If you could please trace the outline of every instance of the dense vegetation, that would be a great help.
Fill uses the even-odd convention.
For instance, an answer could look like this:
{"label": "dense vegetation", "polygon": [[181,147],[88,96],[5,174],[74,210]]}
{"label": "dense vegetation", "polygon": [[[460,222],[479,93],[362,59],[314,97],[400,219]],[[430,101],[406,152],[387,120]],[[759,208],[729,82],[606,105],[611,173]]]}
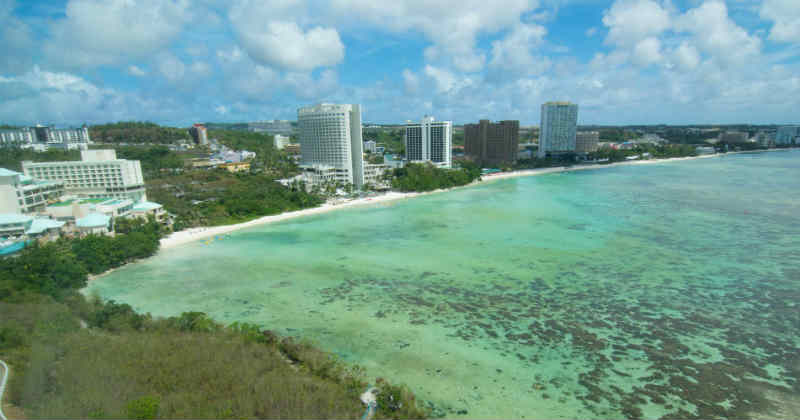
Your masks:
{"label": "dense vegetation", "polygon": [[42,152],[37,152],[30,149],[24,149],[16,147],[0,147],[0,167],[20,172],[22,171],[22,167],[21,162],[28,160],[39,162],[61,161],[68,160],[80,160],[80,152],[76,150],[70,151],[65,151],[57,149],[53,149]]}
{"label": "dense vegetation", "polygon": [[702,145],[706,143],[706,140],[717,138],[720,134],[720,130],[697,131],[678,128],[670,128],[665,130],[661,136],[671,143],[684,144],[689,144]]}
{"label": "dense vegetation", "polygon": [[180,140],[188,140],[191,138],[186,129],[162,126],[149,122],[118,122],[88,127],[91,138],[93,142],[102,143],[120,143],[137,144],[146,143],[165,144],[174,143]]}
{"label": "dense vegetation", "polygon": [[572,165],[576,163],[575,159],[575,155],[567,154],[559,156],[540,158],[535,157],[535,152],[532,159],[521,159],[517,160],[513,167],[514,170],[534,169],[541,168],[567,166]]}
{"label": "dense vegetation", "polygon": [[236,223],[267,215],[322,205],[323,200],[320,196],[306,192],[304,188],[288,188],[276,182],[273,177],[258,173],[241,173],[233,174],[221,169],[215,170],[195,170],[172,176],[149,180],[147,184],[148,198],[163,205],[169,212],[177,216],[175,223],[175,230],[196,226],[209,226]]}
{"label": "dense vegetation", "polygon": [[203,124],[210,130],[227,130],[234,131],[232,130],[241,131],[248,131],[248,123],[220,123],[208,122]]}
{"label": "dense vegetation", "polygon": [[[99,271],[154,252],[158,244],[158,225],[147,223],[130,223],[124,236],[102,240],[94,236],[78,240],[62,240],[25,249],[17,257],[0,259],[0,353],[13,370],[5,400],[21,408],[29,418],[355,418],[365,411],[358,397],[368,386],[358,365],[350,367],[306,343],[280,337],[249,324],[219,325],[200,312],[189,312],[166,319],[155,319],[148,314],[138,314],[129,305],[84,298],[78,291],[87,284],[87,273]],[[417,408],[413,395],[404,387],[394,386],[379,380],[380,394],[379,418],[424,418],[427,413]],[[125,242],[148,242],[148,247],[125,246]]]}
{"label": "dense vegetation", "polygon": [[297,165],[285,151],[278,150],[274,147],[273,136],[268,134],[236,130],[209,130],[209,138],[215,138],[223,145],[235,150],[247,150],[256,153],[256,157],[252,163],[254,171],[259,172],[264,172],[278,178],[284,178],[296,175],[299,171]]}
{"label": "dense vegetation", "polygon": [[468,184],[475,180],[480,178],[481,172],[480,168],[476,165],[465,161],[460,169],[448,169],[438,168],[428,163],[424,164],[419,163],[411,163],[402,168],[394,169],[391,174],[393,188],[406,192],[416,191],[421,192],[455,187]]}
{"label": "dense vegetation", "polygon": [[184,157],[164,146],[140,147],[142,146],[115,146],[117,157],[121,159],[136,160],[140,162],[145,179],[155,178],[165,171],[171,172],[177,170],[183,169],[186,163]]}
{"label": "dense vegetation", "polygon": [[649,153],[651,158],[657,158],[655,159],[694,156],[696,155],[696,145],[677,144],[655,145],[647,143],[637,145],[634,149],[626,150],[620,150],[608,148],[602,148],[595,152],[589,153],[589,159],[609,159],[609,162],[624,161],[628,156],[641,155],[645,153]]}
{"label": "dense vegetation", "polygon": [[385,147],[387,153],[398,154],[405,155],[404,128],[365,128],[363,131],[363,140],[374,140],[380,145]]}
{"label": "dense vegetation", "polygon": [[599,138],[601,142],[608,142],[619,143],[626,142],[639,136],[634,132],[620,128],[604,128],[599,130]]}
{"label": "dense vegetation", "polygon": [[260,149],[266,145],[272,145],[274,136],[264,133],[253,132],[238,130],[208,130],[208,137],[217,139],[221,143],[235,150],[247,150],[254,151]]}
{"label": "dense vegetation", "polygon": [[186,129],[182,128],[160,126],[160,125],[149,122],[127,121],[121,122],[89,126],[89,137],[96,143],[121,143],[136,144],[147,143],[166,144],[175,143],[181,140],[190,140],[191,137]]}

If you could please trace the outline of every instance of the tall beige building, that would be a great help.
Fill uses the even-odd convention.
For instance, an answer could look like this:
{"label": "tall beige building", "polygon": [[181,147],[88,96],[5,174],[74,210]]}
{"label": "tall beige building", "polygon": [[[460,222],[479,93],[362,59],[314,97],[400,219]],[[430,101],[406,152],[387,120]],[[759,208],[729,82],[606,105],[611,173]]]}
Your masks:
{"label": "tall beige building", "polygon": [[576,143],[575,152],[579,154],[584,154],[592,152],[597,151],[598,147],[599,139],[599,131],[583,131],[576,133]]}

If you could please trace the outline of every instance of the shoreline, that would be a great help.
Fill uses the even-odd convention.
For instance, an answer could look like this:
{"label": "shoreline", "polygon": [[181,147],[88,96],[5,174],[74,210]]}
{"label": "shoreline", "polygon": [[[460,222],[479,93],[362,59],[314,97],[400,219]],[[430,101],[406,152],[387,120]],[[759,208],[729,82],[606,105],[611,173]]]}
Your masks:
{"label": "shoreline", "polygon": [[[197,227],[175,232],[160,240],[160,249],[167,249],[243,229],[311,215],[323,214],[335,210],[373,204],[386,203],[431,194],[451,191],[457,188],[463,188],[478,185],[484,182],[512,178],[543,175],[547,174],[597,169],[631,165],[653,164],[718,157],[734,154],[751,153],[746,151],[660,159],[637,160],[617,162],[606,164],[595,164],[529,169],[485,175],[479,180],[463,186],[426,192],[411,192],[407,193],[393,191],[373,197],[345,200],[339,203],[335,200],[327,202],[318,207],[305,209],[265,216],[246,222],[236,224],[208,227]],[[778,151],[786,149],[770,149],[757,151],[762,152]],[[103,273],[93,277],[100,277],[108,273]]]}

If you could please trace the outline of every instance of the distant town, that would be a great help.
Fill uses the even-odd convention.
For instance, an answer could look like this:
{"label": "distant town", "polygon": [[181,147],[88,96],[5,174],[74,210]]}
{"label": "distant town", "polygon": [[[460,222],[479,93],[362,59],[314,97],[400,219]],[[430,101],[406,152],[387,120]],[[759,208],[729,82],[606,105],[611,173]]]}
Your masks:
{"label": "distant town", "polygon": [[[435,171],[450,171],[476,164],[484,174],[530,168],[719,153],[800,145],[800,126],[577,126],[579,105],[567,102],[549,102],[541,105],[541,125],[527,128],[514,119],[495,122],[483,120],[461,126],[426,115],[403,124],[383,125],[363,123],[359,104],[320,104],[299,108],[296,121],[276,120],[237,124],[197,123],[186,129],[160,127],[146,122],[64,129],[45,126],[1,128],[0,141],[5,154],[17,149],[26,157],[17,168],[0,168],[0,255],[11,255],[34,241],[51,241],[63,236],[115,235],[115,225],[122,219],[154,220],[169,231],[261,215],[251,201],[251,212],[237,212],[220,205],[220,194],[209,196],[202,186],[211,185],[218,179],[207,178],[205,182],[185,178],[194,171],[224,171],[227,185],[213,188],[216,192],[229,188],[244,174],[262,174],[264,182],[272,182],[287,190],[331,200],[376,193],[397,187],[396,178],[413,165],[427,165]],[[207,213],[228,211],[218,219],[188,216],[199,209],[210,209]],[[313,200],[298,196],[287,199],[305,205],[313,205]],[[165,203],[148,200],[148,191],[161,197]],[[118,153],[135,156],[145,153],[143,159],[118,157]],[[270,212],[296,208],[291,202]],[[70,160],[53,160],[54,156],[70,156]],[[191,210],[179,203],[188,200]],[[141,150],[155,150],[151,156]]]}

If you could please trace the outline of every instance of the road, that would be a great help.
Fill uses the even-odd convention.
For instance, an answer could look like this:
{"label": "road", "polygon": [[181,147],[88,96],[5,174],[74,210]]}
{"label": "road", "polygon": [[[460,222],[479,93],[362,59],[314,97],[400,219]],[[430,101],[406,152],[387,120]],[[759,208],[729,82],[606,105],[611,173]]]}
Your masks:
{"label": "road", "polygon": [[0,420],[8,420],[3,413],[2,409],[2,405],[3,397],[7,382],[9,374],[9,368],[4,361],[0,360],[0,366],[2,366],[3,374],[2,379],[0,379]]}

